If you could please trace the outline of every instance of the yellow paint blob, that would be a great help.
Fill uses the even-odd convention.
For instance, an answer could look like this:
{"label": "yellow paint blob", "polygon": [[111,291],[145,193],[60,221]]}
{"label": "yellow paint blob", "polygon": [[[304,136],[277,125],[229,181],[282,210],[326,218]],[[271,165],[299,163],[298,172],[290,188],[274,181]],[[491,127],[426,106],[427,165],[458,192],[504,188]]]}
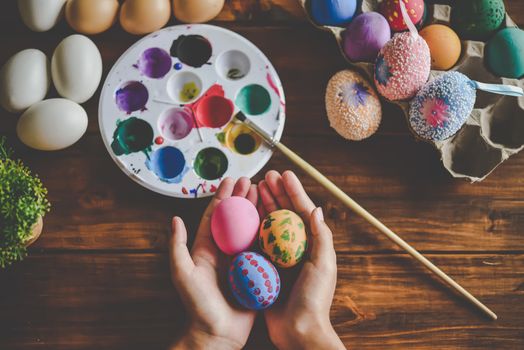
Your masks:
{"label": "yellow paint blob", "polygon": [[195,98],[199,95],[200,91],[198,87],[195,82],[188,82],[183,85],[183,86],[180,92],[180,100],[183,102],[189,102]]}

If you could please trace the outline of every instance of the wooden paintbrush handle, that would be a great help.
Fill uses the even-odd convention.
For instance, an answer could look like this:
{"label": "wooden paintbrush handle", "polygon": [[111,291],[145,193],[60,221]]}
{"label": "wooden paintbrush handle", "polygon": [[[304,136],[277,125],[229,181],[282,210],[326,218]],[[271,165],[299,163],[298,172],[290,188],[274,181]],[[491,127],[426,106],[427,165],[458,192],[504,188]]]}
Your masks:
{"label": "wooden paintbrush handle", "polygon": [[494,320],[497,320],[497,315],[470,293],[446,274],[429,260],[421,254],[356,202],[321,173],[290,149],[281,143],[277,142],[274,146],[299,167],[317,181],[331,193],[351,209],[366,220],[393,242],[403,249],[409,254],[441,279],[449,286],[456,291],[466,299],[485,313]]}

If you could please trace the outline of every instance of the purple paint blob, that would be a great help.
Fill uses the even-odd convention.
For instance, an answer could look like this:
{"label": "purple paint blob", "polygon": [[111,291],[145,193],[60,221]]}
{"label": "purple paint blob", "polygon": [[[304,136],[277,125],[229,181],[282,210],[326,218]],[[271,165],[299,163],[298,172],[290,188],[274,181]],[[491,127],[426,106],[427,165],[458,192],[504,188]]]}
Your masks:
{"label": "purple paint blob", "polygon": [[172,60],[168,52],[160,48],[154,47],[146,50],[142,53],[138,61],[137,67],[140,73],[150,78],[158,79],[164,77],[171,69]]}
{"label": "purple paint blob", "polygon": [[391,37],[391,33],[389,25],[386,19],[380,14],[376,12],[368,12],[359,15],[350,23],[343,35],[343,48],[346,55],[352,61],[358,61],[374,62],[380,50]]}
{"label": "purple paint blob", "polygon": [[194,126],[194,118],[191,109],[187,108],[173,108],[164,112],[161,116],[158,121],[158,127],[165,138],[173,140],[179,140],[184,138],[190,133]]}
{"label": "purple paint blob", "polygon": [[149,98],[149,94],[147,88],[141,83],[137,81],[131,81],[124,84],[121,88],[116,91],[115,98],[115,102],[119,109],[129,114],[135,111],[142,111],[146,109],[145,106]]}

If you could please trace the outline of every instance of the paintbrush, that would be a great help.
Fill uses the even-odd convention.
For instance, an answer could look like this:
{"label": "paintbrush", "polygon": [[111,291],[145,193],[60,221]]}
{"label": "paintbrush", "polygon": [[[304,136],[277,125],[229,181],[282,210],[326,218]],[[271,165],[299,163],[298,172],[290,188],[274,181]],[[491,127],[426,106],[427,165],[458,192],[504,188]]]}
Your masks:
{"label": "paintbrush", "polygon": [[406,242],[351,198],[320,172],[294,152],[270,135],[248,118],[241,111],[234,116],[266,141],[272,148],[276,148],[296,165],[308,174],[348,207],[367,221],[394,243],[404,250],[416,260],[429,270],[436,275],[453,290],[457,292],[467,300],[494,320],[497,320],[497,315],[465,289],[424,256]]}

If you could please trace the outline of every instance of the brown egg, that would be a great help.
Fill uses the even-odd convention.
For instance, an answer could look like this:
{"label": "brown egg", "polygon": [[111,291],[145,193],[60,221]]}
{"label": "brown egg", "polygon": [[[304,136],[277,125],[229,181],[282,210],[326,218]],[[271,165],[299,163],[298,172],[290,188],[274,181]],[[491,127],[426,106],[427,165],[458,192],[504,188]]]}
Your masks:
{"label": "brown egg", "polygon": [[68,0],[66,5],[65,12],[66,20],[72,28],[78,32],[85,34],[95,34],[103,32],[110,28],[113,24],[117,16],[119,4],[117,0]]}
{"label": "brown egg", "polygon": [[173,0],[173,11],[176,18],[182,22],[191,23],[199,23],[209,21],[218,15],[224,6],[224,0]]}
{"label": "brown egg", "polygon": [[120,22],[123,29],[132,34],[137,34],[137,35],[150,33],[161,28],[169,21],[171,14],[170,4],[169,0],[126,0],[122,5],[120,15]]}

